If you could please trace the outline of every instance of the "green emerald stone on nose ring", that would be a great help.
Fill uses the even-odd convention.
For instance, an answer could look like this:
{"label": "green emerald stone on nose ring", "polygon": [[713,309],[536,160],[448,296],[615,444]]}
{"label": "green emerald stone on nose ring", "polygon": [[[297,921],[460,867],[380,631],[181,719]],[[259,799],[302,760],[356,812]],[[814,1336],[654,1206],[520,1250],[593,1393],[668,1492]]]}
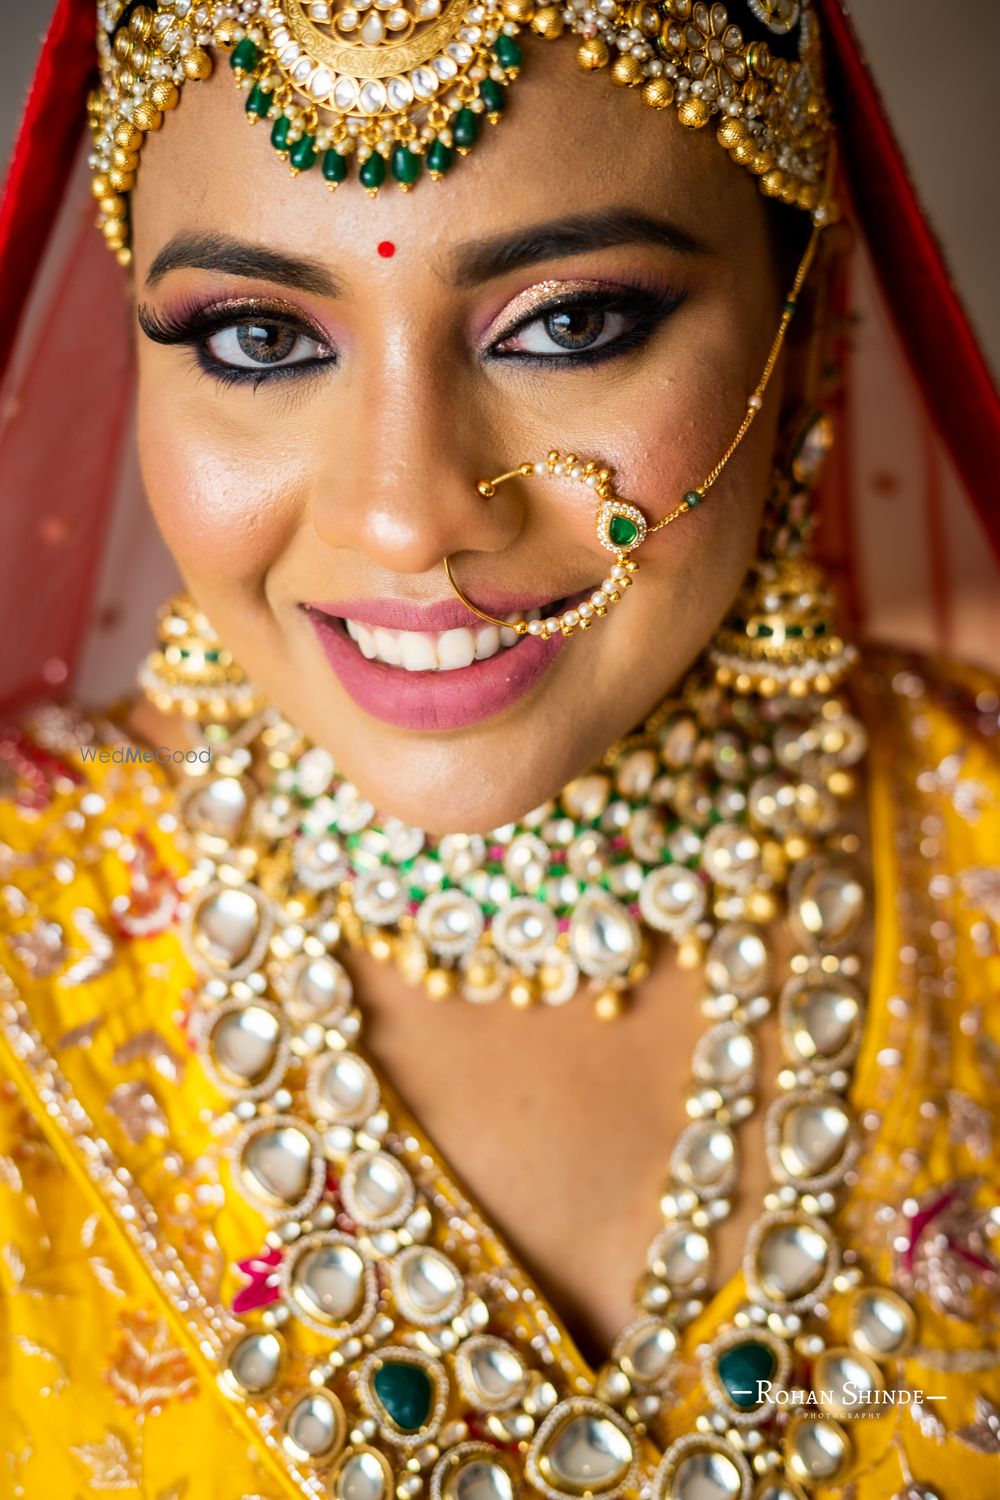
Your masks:
{"label": "green emerald stone on nose ring", "polygon": [[609,539],[617,548],[628,548],[634,544],[638,535],[638,525],[629,517],[621,513],[614,513],[611,518],[608,528]]}
{"label": "green emerald stone on nose ring", "polygon": [[637,548],[647,536],[647,524],[643,513],[636,507],[616,497],[610,497],[602,501],[597,510],[597,532],[602,545],[610,551],[627,553]]}

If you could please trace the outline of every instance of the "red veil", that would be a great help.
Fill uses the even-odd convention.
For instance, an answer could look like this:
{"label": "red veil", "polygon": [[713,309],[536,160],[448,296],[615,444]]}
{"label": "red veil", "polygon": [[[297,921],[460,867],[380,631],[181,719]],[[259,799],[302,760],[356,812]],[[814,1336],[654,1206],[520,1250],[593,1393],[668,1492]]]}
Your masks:
{"label": "red veil", "polygon": [[[86,167],[86,96],[96,69],[93,0],[59,0],[31,88],[0,212],[0,378],[0,704],[11,705],[40,693],[107,697],[127,686],[151,635],[153,612],[176,579],[141,498],[133,445],[131,332],[121,273],[95,229]],[[841,579],[845,607],[857,633],[1000,664],[1000,400],[914,191],[840,0],[819,0],[826,31],[829,80],[840,129],[843,198],[860,238],[850,288],[850,311],[859,314],[848,354],[836,457],[823,494],[822,552]]]}

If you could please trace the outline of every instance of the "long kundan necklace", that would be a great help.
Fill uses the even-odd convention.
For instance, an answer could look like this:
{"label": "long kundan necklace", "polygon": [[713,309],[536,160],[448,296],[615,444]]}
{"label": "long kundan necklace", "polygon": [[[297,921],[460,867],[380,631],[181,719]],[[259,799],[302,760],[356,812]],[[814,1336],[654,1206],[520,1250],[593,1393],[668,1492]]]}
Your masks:
{"label": "long kundan necklace", "polygon": [[[666,1500],[789,1500],[849,1472],[853,1448],[844,1419],[855,1400],[877,1403],[890,1364],[913,1338],[913,1313],[893,1291],[865,1284],[830,1223],[859,1147],[847,1093],[865,1007],[858,945],[867,899],[843,816],[866,736],[834,681],[851,661],[851,648],[823,646],[821,675],[801,667],[826,602],[815,569],[791,563],[759,566],[740,618],[647,725],[533,815],[485,835],[433,837],[378,813],[294,727],[266,708],[235,728],[203,723],[213,762],[182,789],[182,818],[193,853],[184,941],[201,981],[193,1027],[203,1064],[231,1105],[218,1127],[238,1191],[272,1224],[262,1253],[249,1246],[234,1310],[247,1326],[225,1351],[223,1387],[261,1410],[264,1430],[294,1464],[307,1493],[343,1500],[511,1500],[523,1479],[549,1500],[637,1495]],[[414,1142],[397,1123],[361,1042],[362,1016],[342,954],[355,945],[397,962],[433,996],[560,1005],[587,983],[603,1016],[613,1015],[644,968],[652,934],[676,939],[687,962],[703,964],[705,1030],[694,1053],[686,1126],[671,1152],[660,1228],[637,1286],[635,1312],[588,1391],[559,1387],[553,1367],[530,1342],[499,1334],[495,1288],[463,1269]],[[728,1214],[739,1176],[738,1125],[753,1112],[759,1027],[774,994],[784,1064],[765,1124],[771,1186],[745,1248],[745,1294],[729,1322],[701,1352],[707,1412],[655,1462],[644,1439],[668,1404],[681,1330],[702,1311],[713,1288],[712,1228]],[[789,975],[779,983],[767,934],[783,907],[795,945]],[[849,1292],[846,1343],[828,1342],[826,1298]],[[196,611],[174,604],[164,634],[175,644],[198,623]],[[796,1413],[787,1393],[808,1386],[827,1394],[822,1413]]]}

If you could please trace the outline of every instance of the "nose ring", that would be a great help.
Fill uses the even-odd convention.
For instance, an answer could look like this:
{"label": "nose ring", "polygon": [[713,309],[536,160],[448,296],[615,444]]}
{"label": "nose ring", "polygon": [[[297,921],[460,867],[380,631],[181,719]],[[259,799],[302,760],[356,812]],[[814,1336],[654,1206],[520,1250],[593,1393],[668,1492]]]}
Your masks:
{"label": "nose ring", "polygon": [[632,585],[639,565],[630,557],[650,533],[698,503],[702,496],[691,491],[669,516],[650,528],[641,509],[616,493],[612,481],[612,470],[595,459],[583,459],[572,453],[564,456],[557,450],[550,450],[544,462],[526,462],[491,479],[478,481],[477,492],[489,500],[501,484],[516,477],[567,480],[581,484],[591,492],[595,506],[595,523],[598,540],[616,559],[602,583],[585,600],[559,614],[544,620],[502,619],[478,607],[466,595],[456,580],[450,555],[443,562],[450,586],[461,602],[478,617],[499,627],[512,629],[518,636],[532,634],[546,639],[558,633],[569,637],[576,629],[587,630],[595,618],[604,617]]}

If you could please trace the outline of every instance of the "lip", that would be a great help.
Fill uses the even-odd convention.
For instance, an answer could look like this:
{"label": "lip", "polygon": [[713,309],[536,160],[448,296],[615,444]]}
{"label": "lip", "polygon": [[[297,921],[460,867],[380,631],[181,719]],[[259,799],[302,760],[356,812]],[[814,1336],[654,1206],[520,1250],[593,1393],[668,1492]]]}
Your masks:
{"label": "lip", "polygon": [[[329,607],[309,603],[303,607],[326,658],[347,693],[359,707],[378,720],[402,729],[441,733],[466,728],[503,712],[525,695],[543,675],[568,641],[560,635],[545,640],[530,635],[486,660],[445,672],[410,672],[364,657],[352,639],[329,616],[351,610],[347,617],[391,629],[441,630],[470,625],[470,613],[456,601],[458,613],[449,601],[421,608],[394,601],[361,601]],[[514,603],[496,609],[499,616],[538,605]]]}

